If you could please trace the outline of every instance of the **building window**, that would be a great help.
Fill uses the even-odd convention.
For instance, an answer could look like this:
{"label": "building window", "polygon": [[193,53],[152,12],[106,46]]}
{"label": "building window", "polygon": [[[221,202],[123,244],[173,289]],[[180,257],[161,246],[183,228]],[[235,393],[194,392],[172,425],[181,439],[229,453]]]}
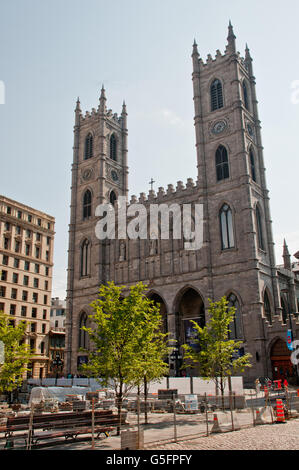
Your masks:
{"label": "building window", "polygon": [[90,190],[86,190],[85,194],[84,192],[83,203],[83,219],[88,219],[90,216],[91,218],[92,199],[91,191]]}
{"label": "building window", "polygon": [[35,247],[35,257],[38,258],[40,257],[40,248],[39,247]]}
{"label": "building window", "polygon": [[6,287],[4,286],[0,286],[0,297],[5,297],[6,295]]}
{"label": "building window", "polygon": [[248,95],[247,86],[245,80],[243,80],[242,87],[243,94],[243,98],[244,104],[246,109],[249,110],[249,106]]}
{"label": "building window", "polygon": [[1,272],[0,270],[1,281],[7,281],[7,271],[3,270]]}
{"label": "building window", "polygon": [[93,137],[91,133],[89,133],[86,138],[85,141],[84,156],[84,160],[86,160],[93,157]]}
{"label": "building window", "polygon": [[240,304],[236,295],[234,294],[230,294],[227,300],[229,301],[228,306],[229,308],[234,307],[235,309],[235,315],[233,320],[229,327],[230,331],[229,336],[230,339],[239,339],[243,337],[242,327],[241,312]]}
{"label": "building window", "polygon": [[4,248],[5,250],[9,250],[10,244],[10,239],[6,237],[4,237]]}
{"label": "building window", "polygon": [[252,180],[256,182],[256,177],[255,162],[255,158],[252,149],[250,149],[250,154],[249,152],[250,160],[250,171]]}
{"label": "building window", "polygon": [[217,150],[215,160],[216,158],[216,169],[217,181],[220,181],[224,179],[229,178],[229,173],[228,156],[226,148],[224,146],[220,145]]}
{"label": "building window", "polygon": [[265,292],[264,295],[264,314],[266,318],[269,322],[271,325],[272,323],[272,318],[271,307],[269,299],[267,292]]}
{"label": "building window", "polygon": [[115,161],[117,160],[117,142],[116,138],[114,134],[112,134],[110,138],[110,158]]}
{"label": "building window", "polygon": [[110,203],[113,207],[117,199],[117,197],[114,191],[111,191],[110,196]]}
{"label": "building window", "polygon": [[32,299],[34,303],[38,303],[38,293],[34,292],[32,295]]}
{"label": "building window", "polygon": [[210,92],[211,96],[211,110],[214,111],[218,109],[223,108],[223,94],[222,85],[219,79],[215,79],[212,84]]}
{"label": "building window", "polygon": [[39,286],[39,279],[38,278],[34,278],[33,282],[33,286],[34,288],[38,288]]}
{"label": "building window", "polygon": [[23,284],[24,286],[28,286],[29,284],[29,277],[25,275],[24,274],[23,280]]}
{"label": "building window", "polygon": [[79,320],[79,348],[87,348],[87,332],[82,329],[82,328],[87,326],[87,317],[86,313],[82,313]]}
{"label": "building window", "polygon": [[26,256],[30,256],[30,248],[31,248],[29,244],[25,244],[25,254]]}
{"label": "building window", "polygon": [[28,299],[28,291],[22,291],[22,299],[23,301],[27,301]]}
{"label": "building window", "polygon": [[85,239],[82,244],[81,246],[81,250],[80,257],[81,257],[80,262],[80,273],[82,277],[84,276],[88,276],[90,273],[90,244],[89,240]]}
{"label": "building window", "polygon": [[25,306],[21,306],[21,316],[26,317],[27,315],[27,307]]}
{"label": "building window", "polygon": [[17,258],[15,258],[14,261],[14,268],[19,268],[20,262],[21,261]]}
{"label": "building window", "polygon": [[224,204],[221,209],[220,212],[220,220],[221,236],[222,250],[233,248],[235,245],[234,238],[233,221],[232,212],[230,208],[227,204]]}
{"label": "building window", "polygon": [[257,229],[258,243],[258,247],[262,250],[264,250],[265,246],[264,247],[264,242],[262,226],[262,222],[260,210],[258,206],[256,208],[256,223]]}
{"label": "building window", "polygon": [[12,299],[16,300],[17,298],[17,289],[13,288],[11,290],[11,299]]}
{"label": "building window", "polygon": [[19,209],[17,212],[17,216],[19,220],[20,219],[22,218],[22,213]]}
{"label": "building window", "polygon": [[18,283],[18,274],[17,273],[13,273],[12,280],[13,283]]}
{"label": "building window", "polygon": [[37,316],[37,308],[34,308],[33,306],[31,313],[32,318],[36,318]]}
{"label": "building window", "polygon": [[24,263],[24,270],[29,271],[30,269],[30,262],[26,261]]}
{"label": "building window", "polygon": [[2,264],[6,266],[8,266],[9,257],[7,255],[3,255]]}
{"label": "building window", "polygon": [[11,304],[10,307],[10,315],[15,315],[16,313],[16,306],[15,304]]}

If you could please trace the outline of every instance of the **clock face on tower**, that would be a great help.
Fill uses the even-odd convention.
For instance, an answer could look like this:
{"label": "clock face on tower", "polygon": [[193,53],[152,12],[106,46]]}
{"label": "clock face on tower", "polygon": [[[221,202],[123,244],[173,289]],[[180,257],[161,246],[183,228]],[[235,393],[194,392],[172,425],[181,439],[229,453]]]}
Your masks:
{"label": "clock face on tower", "polygon": [[216,135],[221,133],[226,129],[227,125],[226,121],[222,120],[220,121],[218,121],[213,125],[212,130],[213,133],[216,134]]}
{"label": "clock face on tower", "polygon": [[117,172],[114,170],[111,171],[111,176],[114,182],[118,182],[119,178]]}

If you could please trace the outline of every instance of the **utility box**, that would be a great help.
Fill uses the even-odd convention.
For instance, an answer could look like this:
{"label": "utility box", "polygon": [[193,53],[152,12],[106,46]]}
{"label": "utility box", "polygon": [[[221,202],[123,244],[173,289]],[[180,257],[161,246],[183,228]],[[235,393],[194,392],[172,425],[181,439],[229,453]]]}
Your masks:
{"label": "utility box", "polygon": [[143,450],[144,448],[144,432],[142,429],[138,434],[138,431],[133,431],[129,430],[127,431],[122,431],[121,434],[121,450]]}

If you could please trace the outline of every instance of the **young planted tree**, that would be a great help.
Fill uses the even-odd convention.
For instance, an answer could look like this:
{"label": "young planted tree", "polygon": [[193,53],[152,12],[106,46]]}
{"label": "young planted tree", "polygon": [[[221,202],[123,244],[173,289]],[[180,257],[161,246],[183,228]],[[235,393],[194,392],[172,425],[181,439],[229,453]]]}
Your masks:
{"label": "young planted tree", "polygon": [[168,349],[166,343],[166,335],[161,332],[162,319],[159,310],[145,295],[146,286],[140,283],[131,287],[127,296],[123,295],[124,286],[120,287],[111,282],[107,285],[101,285],[98,298],[91,305],[94,311],[90,318],[92,326],[83,328],[89,335],[94,347],[89,353],[88,364],[83,364],[82,369],[87,375],[100,378],[102,383],[107,386],[113,383],[116,393],[118,412],[120,418],[123,397],[134,387],[140,386],[145,379],[150,380],[156,379],[164,375],[169,370],[164,358],[168,356]]}
{"label": "young planted tree", "polygon": [[206,326],[202,328],[195,322],[193,322],[198,337],[197,341],[199,346],[196,350],[188,345],[183,345],[185,352],[184,359],[185,367],[199,366],[200,376],[208,380],[213,380],[220,391],[222,398],[224,403],[224,392],[226,379],[237,372],[243,372],[246,367],[251,367],[250,360],[251,355],[248,353],[241,356],[238,353],[243,341],[237,341],[229,338],[230,330],[230,325],[232,324],[235,314],[235,307],[228,308],[228,300],[224,296],[220,301],[210,302],[209,313],[209,320]]}
{"label": "young planted tree", "polygon": [[26,325],[25,322],[20,322],[15,326],[10,324],[10,317],[0,312],[0,343],[1,341],[4,349],[3,364],[0,363],[0,392],[4,393],[13,391],[22,384],[24,374],[28,371],[27,365],[32,356],[28,345],[23,342],[26,329]]}

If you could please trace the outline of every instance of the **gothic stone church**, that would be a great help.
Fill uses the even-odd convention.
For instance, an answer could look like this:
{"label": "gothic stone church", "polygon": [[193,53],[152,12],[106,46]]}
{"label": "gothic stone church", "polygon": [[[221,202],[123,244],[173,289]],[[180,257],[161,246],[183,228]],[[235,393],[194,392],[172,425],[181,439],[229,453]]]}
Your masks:
{"label": "gothic stone church", "polygon": [[[88,316],[93,312],[89,304],[97,297],[99,285],[111,281],[118,285],[129,286],[141,281],[148,285],[148,296],[160,305],[165,328],[177,342],[178,354],[169,358],[170,376],[181,376],[180,345],[192,341],[191,318],[203,324],[207,321],[208,298],[216,301],[225,295],[236,310],[236,317],[231,329],[231,337],[243,341],[240,353],[249,352],[252,356],[252,368],[247,369],[244,378],[248,384],[258,377],[287,378],[295,380],[296,371],[290,360],[290,352],[287,347],[287,330],[292,326],[294,340],[299,337],[298,307],[299,287],[298,264],[292,262],[285,242],[284,249],[284,266],[276,266],[267,185],[252,59],[247,45],[244,59],[236,49],[236,39],[230,23],[225,53],[218,51],[214,59],[209,54],[206,63],[201,59],[195,41],[192,54],[193,68],[192,72],[197,166],[197,181],[178,182],[176,188],[172,185],[129,199],[128,175],[127,112],[125,102],[120,116],[107,109],[105,91],[102,87],[98,108],[82,114],[78,98],[75,113],[69,240],[66,340],[66,373],[77,374],[78,366],[87,359],[79,348],[89,348],[88,337],[80,328],[89,322]],[[128,206],[139,202],[149,208],[150,204],[202,204],[204,209],[203,246],[197,250],[185,250],[183,239],[156,240],[156,245],[149,239],[99,240],[94,232],[98,219],[94,212],[98,205],[109,202],[115,206],[120,196],[126,196]]]}

